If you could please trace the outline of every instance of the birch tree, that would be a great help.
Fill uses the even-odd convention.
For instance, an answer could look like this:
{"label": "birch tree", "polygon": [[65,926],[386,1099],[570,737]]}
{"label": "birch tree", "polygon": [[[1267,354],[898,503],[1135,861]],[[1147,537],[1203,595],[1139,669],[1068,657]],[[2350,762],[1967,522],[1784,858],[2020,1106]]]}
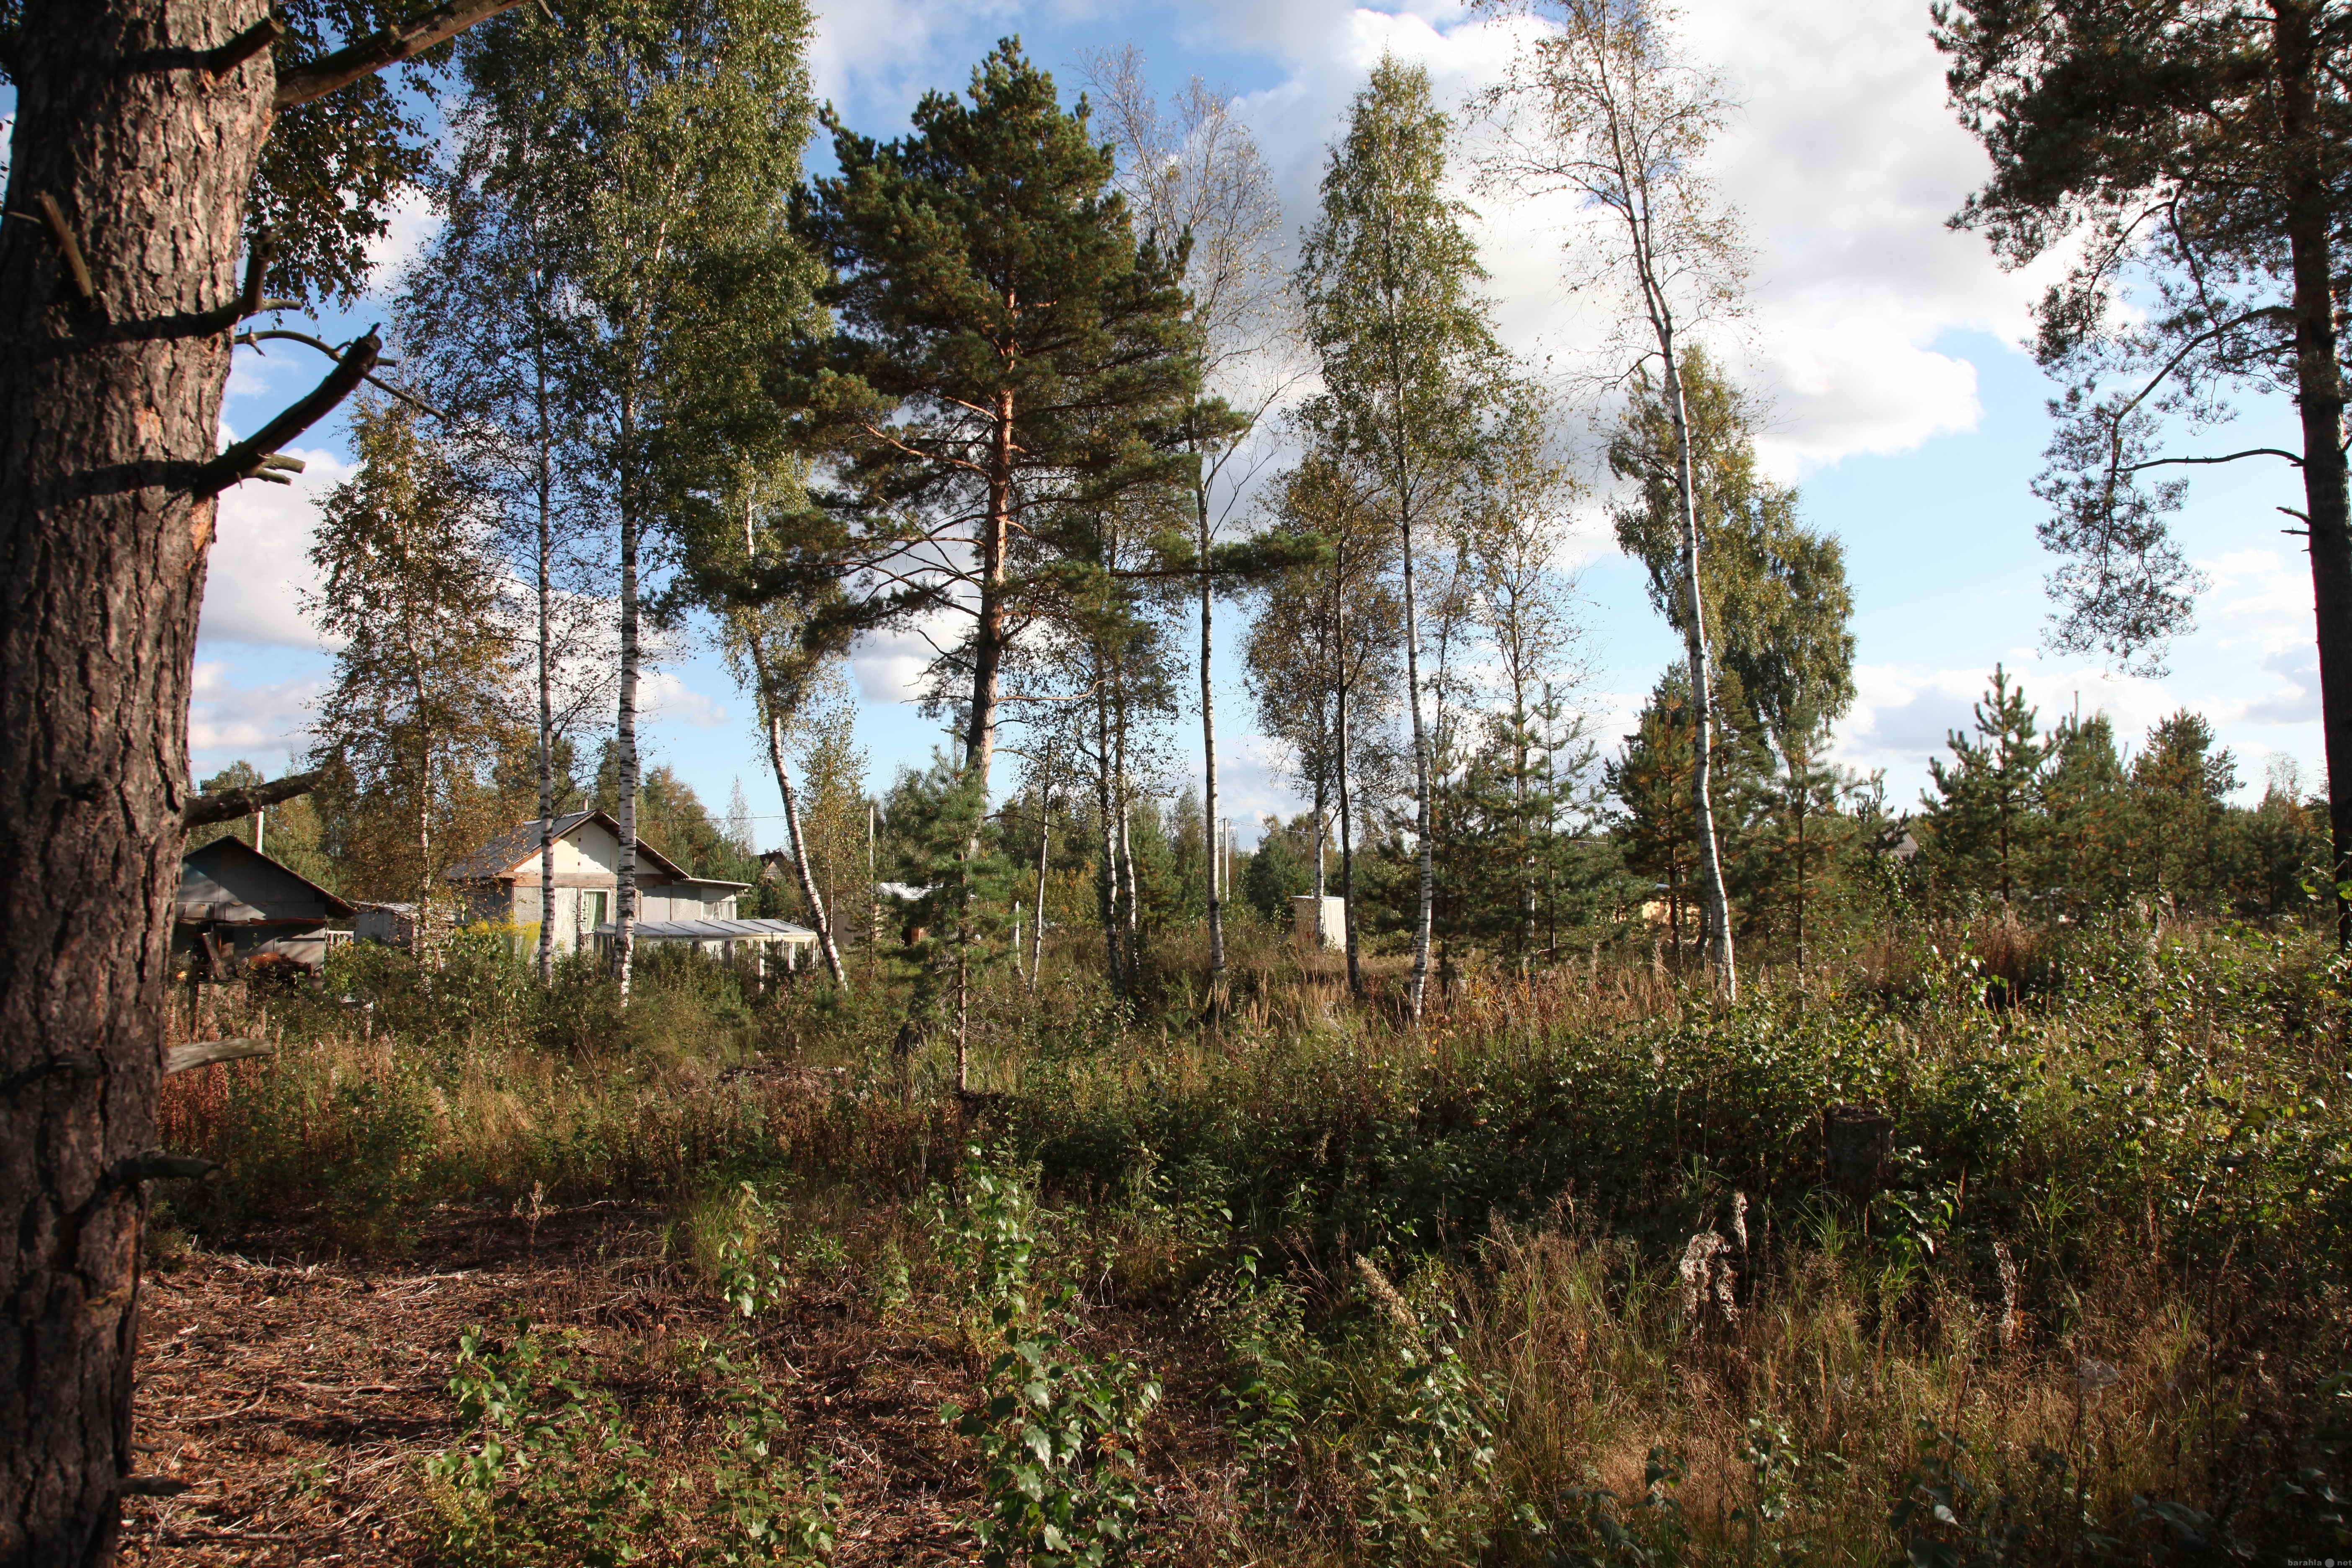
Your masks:
{"label": "birch tree", "polygon": [[410,377],[437,406],[466,474],[502,508],[507,537],[532,587],[541,915],[535,963],[542,984],[551,980],[556,940],[554,852],[558,752],[588,711],[614,700],[616,673],[593,567],[583,551],[593,510],[578,489],[586,458],[572,404],[583,369],[575,301],[565,287],[577,272],[566,246],[581,239],[551,200],[549,82],[505,83],[496,36],[467,52],[466,74],[473,89],[457,100],[450,117],[451,151],[426,184],[441,226],[406,276],[396,310]]}
{"label": "birch tree", "polygon": [[1710,691],[1702,561],[1681,372],[1682,349],[1694,326],[1738,308],[1747,260],[1735,216],[1717,195],[1702,169],[1704,156],[1732,110],[1718,81],[1680,58],[1672,33],[1676,16],[1660,0],[1477,0],[1482,12],[1535,23],[1505,79],[1480,100],[1499,133],[1482,174],[1488,186],[1530,196],[1566,195],[1601,221],[1579,226],[1567,248],[1570,286],[1610,294],[1627,305],[1620,342],[1629,355],[1606,378],[1621,384],[1645,365],[1658,377],[1673,433],[1685,608],[1684,634],[1695,728],[1690,777],[1706,953],[1717,985],[1727,998],[1737,999],[1738,973],[1713,797],[1717,720]]}
{"label": "birch tree", "polygon": [[[1217,840],[1220,802],[1213,688],[1213,605],[1221,585],[1215,541],[1244,495],[1264,447],[1252,441],[1269,408],[1296,384],[1286,294],[1277,259],[1283,222],[1279,193],[1250,131],[1235,115],[1234,97],[1193,77],[1164,109],[1143,79],[1140,53],[1131,47],[1089,58],[1086,69],[1119,160],[1118,181],[1139,223],[1164,246],[1182,244],[1183,276],[1206,395],[1190,400],[1180,419],[1180,441],[1196,460],[1190,473],[1196,563],[1204,826],[1213,844]],[[1206,908],[1213,995],[1222,984],[1226,966],[1223,907],[1230,896],[1214,854],[1209,856]]]}
{"label": "birch tree", "polygon": [[1419,883],[1410,999],[1413,1017],[1421,1016],[1429,965],[1434,887],[1430,739],[1423,711],[1416,567],[1429,533],[1454,511],[1472,472],[1487,421],[1503,402],[1507,358],[1493,335],[1475,248],[1463,223],[1468,212],[1444,187],[1451,121],[1434,107],[1426,71],[1385,57],[1355,100],[1347,133],[1332,153],[1322,184],[1320,212],[1305,238],[1297,279],[1308,339],[1319,359],[1324,388],[1304,410],[1307,425],[1361,471],[1398,536],[1408,710],[1413,757]]}
{"label": "birch tree", "polygon": [[[1260,725],[1287,753],[1291,773],[1311,792],[1316,826],[1317,899],[1324,897],[1323,839],[1336,802],[1345,948],[1351,993],[1363,993],[1353,866],[1360,800],[1385,797],[1399,770],[1390,737],[1401,680],[1402,605],[1391,585],[1395,531],[1370,507],[1362,486],[1328,452],[1312,453],[1280,485],[1274,532],[1323,544],[1323,559],[1296,564],[1265,584],[1244,645],[1244,664]],[[1319,942],[1323,912],[1318,900],[1316,915]]]}
{"label": "birch tree", "polygon": [[583,480],[601,496],[616,541],[618,810],[620,835],[613,963],[625,1001],[633,964],[637,902],[638,702],[648,584],[663,574],[696,489],[715,484],[726,469],[708,426],[748,400],[722,405],[710,394],[754,369],[740,362],[762,323],[785,331],[796,281],[802,299],[813,282],[788,232],[788,204],[813,117],[803,61],[811,22],[802,0],[583,0],[560,15],[524,9],[488,26],[468,46],[467,89],[479,115],[496,120],[534,158],[530,173],[547,211],[562,215],[560,290],[571,310],[566,407],[583,453]]}
{"label": "birch tree", "polygon": [[319,705],[316,731],[320,751],[340,760],[379,817],[387,806],[405,819],[404,853],[370,856],[369,892],[399,892],[415,900],[417,937],[423,940],[440,899],[439,872],[455,857],[436,828],[454,816],[514,728],[515,643],[485,506],[462,481],[445,453],[419,437],[412,411],[395,405],[360,408],[353,421],[360,471],[328,495],[310,552],[322,586],[303,606],[320,634],[338,642],[333,677]]}

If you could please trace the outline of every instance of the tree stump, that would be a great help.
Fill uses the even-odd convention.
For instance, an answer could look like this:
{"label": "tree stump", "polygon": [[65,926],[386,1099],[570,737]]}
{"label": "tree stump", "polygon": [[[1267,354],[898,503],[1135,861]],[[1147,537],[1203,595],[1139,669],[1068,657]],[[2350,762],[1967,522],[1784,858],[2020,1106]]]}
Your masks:
{"label": "tree stump", "polygon": [[1885,1184],[1885,1172],[1893,1152],[1894,1121],[1883,1107],[1848,1104],[1830,1107],[1823,1114],[1825,1177],[1831,1185],[1860,1204],[1867,1204]]}

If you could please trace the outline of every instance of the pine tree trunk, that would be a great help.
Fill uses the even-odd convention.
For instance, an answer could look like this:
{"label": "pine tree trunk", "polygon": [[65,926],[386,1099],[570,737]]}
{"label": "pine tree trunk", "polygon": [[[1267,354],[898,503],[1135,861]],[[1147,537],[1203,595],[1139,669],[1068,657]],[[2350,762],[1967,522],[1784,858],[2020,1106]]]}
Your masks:
{"label": "pine tree trunk", "polygon": [[2273,53],[2277,65],[2289,176],[2286,206],[2295,332],[2296,402],[2304,444],[2303,475],[2314,590],[2339,947],[2352,948],[2352,901],[2343,891],[2352,884],[2352,504],[2343,438],[2346,395],[2338,356],[2332,250],[2334,205],[2328,173],[2329,154],[2316,104],[2317,60],[2311,10],[2284,5],[2275,12]]}
{"label": "pine tree trunk", "polygon": [[1685,644],[1694,706],[1694,759],[1692,790],[1697,839],[1706,956],[1726,999],[1738,999],[1738,974],[1727,893],[1711,797],[1713,747],[1711,681],[1707,664],[1694,471],[1684,394],[1671,325],[1661,324],[1659,333],[1675,451],[1685,595]]}
{"label": "pine tree trunk", "polygon": [[267,53],[221,77],[133,62],[152,51],[210,48],[264,16],[262,0],[184,0],[169,8],[121,0],[36,0],[20,17],[8,211],[37,214],[40,195],[54,199],[89,268],[100,309],[84,307],[41,223],[0,223],[0,1284],[8,1348],[0,1379],[0,1563],[79,1566],[111,1557],[121,1482],[133,1469],[131,1417],[143,1186],[125,1162],[153,1148],[173,898],[179,876],[192,657],[216,503],[190,494],[190,469],[216,451],[246,195],[271,121],[272,65]]}
{"label": "pine tree trunk", "polygon": [[996,715],[1005,639],[1005,620],[1003,592],[1007,574],[1007,548],[1010,535],[1014,455],[1013,393],[1002,392],[994,411],[994,431],[980,564],[980,595],[973,646],[973,681],[966,739],[966,768],[978,777],[982,813],[995,740]]}
{"label": "pine tree trunk", "polygon": [[639,529],[634,486],[635,428],[634,398],[625,394],[621,408],[622,471],[619,487],[620,661],[615,742],[618,754],[616,816],[620,831],[616,866],[615,927],[612,961],[623,1005],[627,1004],[633,975],[637,906],[636,864],[637,860],[636,805],[639,763],[636,733],[640,657],[638,558]]}

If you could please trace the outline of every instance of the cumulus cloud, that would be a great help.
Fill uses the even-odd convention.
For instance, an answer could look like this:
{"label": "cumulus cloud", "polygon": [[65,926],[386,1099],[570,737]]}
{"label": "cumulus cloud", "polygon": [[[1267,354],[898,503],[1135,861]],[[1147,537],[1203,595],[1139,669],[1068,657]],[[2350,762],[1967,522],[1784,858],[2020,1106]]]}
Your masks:
{"label": "cumulus cloud", "polygon": [[232,642],[313,651],[323,644],[299,611],[301,595],[316,592],[320,582],[309,556],[319,505],[327,492],[353,475],[356,467],[321,449],[293,449],[307,466],[287,487],[250,481],[230,488],[221,498],[215,542],[210,552],[199,635],[205,643]]}
{"label": "cumulus cloud", "polygon": [[383,296],[397,286],[399,274],[425,249],[442,225],[424,190],[412,186],[403,189],[386,214],[387,229],[367,244],[368,292]]}
{"label": "cumulus cloud", "polygon": [[700,729],[715,729],[730,721],[730,710],[725,705],[688,685],[679,676],[668,670],[656,669],[646,671],[640,679],[638,707],[648,722],[678,722]]}
{"label": "cumulus cloud", "polygon": [[242,666],[222,659],[199,659],[194,668],[189,739],[190,752],[200,756],[230,754],[255,760],[299,751],[309,743],[312,707],[323,688],[323,681],[313,675],[245,685],[236,679]]}
{"label": "cumulus cloud", "polygon": [[870,701],[897,703],[919,702],[927,689],[927,673],[937,654],[937,646],[950,646],[961,633],[963,618],[950,611],[937,611],[913,625],[888,627],[859,637],[851,653],[851,666],[859,695]]}

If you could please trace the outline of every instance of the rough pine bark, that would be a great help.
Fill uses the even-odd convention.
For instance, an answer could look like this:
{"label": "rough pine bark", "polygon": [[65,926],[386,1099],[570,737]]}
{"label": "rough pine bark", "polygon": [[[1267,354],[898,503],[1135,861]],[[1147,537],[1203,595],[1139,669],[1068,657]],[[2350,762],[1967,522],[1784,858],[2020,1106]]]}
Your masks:
{"label": "rough pine bark", "polygon": [[53,198],[88,267],[97,303],[80,300],[63,256],[38,223],[0,223],[0,1280],[7,1348],[0,1378],[0,1564],[105,1563],[112,1553],[131,1448],[139,1236],[145,1199],[139,1158],[153,1149],[172,900],[182,851],[192,655],[216,503],[194,492],[194,470],[216,451],[246,195],[271,121],[272,63],[266,53],[215,78],[192,59],[264,17],[266,0],[180,0],[170,7],[125,0],[36,0],[24,11],[13,74],[19,84],[5,207],[25,213]]}
{"label": "rough pine bark", "polygon": [[2288,170],[2286,202],[2295,345],[2296,400],[2305,453],[2302,469],[2312,571],[2335,871],[2338,946],[2352,947],[2352,901],[2340,890],[2352,881],[2352,498],[2342,437],[2347,397],[2339,364],[2333,277],[2331,192],[2316,100],[2317,46],[2310,10],[2286,5],[2275,12],[2273,46],[2284,119],[2283,155]]}
{"label": "rough pine bark", "polygon": [[1013,506],[1013,476],[1016,452],[1013,395],[1009,389],[1000,394],[993,412],[994,429],[988,481],[988,500],[981,547],[979,598],[973,651],[973,683],[966,738],[967,768],[978,777],[983,808],[995,742],[996,716],[1006,635],[1003,598]]}

